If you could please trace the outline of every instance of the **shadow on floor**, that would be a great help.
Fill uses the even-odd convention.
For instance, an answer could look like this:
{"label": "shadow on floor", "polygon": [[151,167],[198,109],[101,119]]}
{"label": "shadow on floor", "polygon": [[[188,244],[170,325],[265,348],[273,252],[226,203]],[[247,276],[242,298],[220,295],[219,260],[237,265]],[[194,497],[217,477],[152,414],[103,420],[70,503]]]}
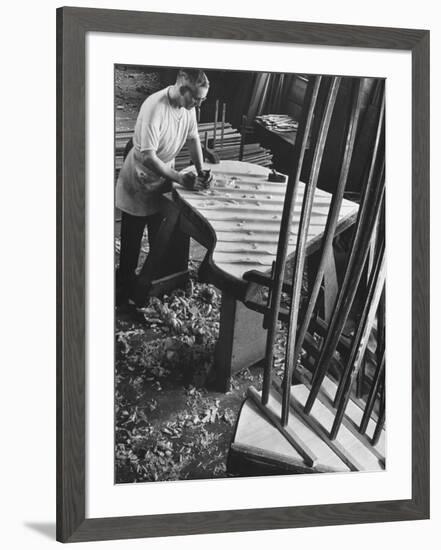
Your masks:
{"label": "shadow on floor", "polygon": [[39,522],[25,522],[24,527],[37,532],[47,538],[54,540],[56,539],[56,526],[55,522],[51,523]]}

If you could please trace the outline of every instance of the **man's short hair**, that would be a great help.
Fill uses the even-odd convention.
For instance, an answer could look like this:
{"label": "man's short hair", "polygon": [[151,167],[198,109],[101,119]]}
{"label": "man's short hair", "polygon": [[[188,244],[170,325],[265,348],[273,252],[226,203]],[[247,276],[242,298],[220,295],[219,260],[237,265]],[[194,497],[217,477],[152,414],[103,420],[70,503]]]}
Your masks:
{"label": "man's short hair", "polygon": [[182,85],[189,85],[194,88],[197,87],[209,87],[209,81],[204,71],[199,69],[181,68],[178,73],[176,82]]}

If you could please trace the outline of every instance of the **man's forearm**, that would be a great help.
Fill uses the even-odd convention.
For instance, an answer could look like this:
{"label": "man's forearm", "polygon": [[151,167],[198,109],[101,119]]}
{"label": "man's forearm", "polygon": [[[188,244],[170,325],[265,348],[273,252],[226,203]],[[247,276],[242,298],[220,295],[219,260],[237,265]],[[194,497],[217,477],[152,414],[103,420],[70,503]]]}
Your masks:
{"label": "man's forearm", "polygon": [[196,139],[191,139],[187,142],[190,154],[191,159],[198,173],[202,171],[203,167],[203,157],[202,150],[199,138],[194,138]]}
{"label": "man's forearm", "polygon": [[181,177],[179,173],[175,170],[169,167],[154,154],[150,152],[143,152],[142,155],[142,164],[147,168],[152,171],[159,176],[176,182],[181,183]]}
{"label": "man's forearm", "polygon": [[[184,174],[181,174],[168,166],[158,158],[155,152],[151,151],[142,152],[142,164],[151,171],[164,179],[163,181],[153,182],[145,182],[145,187],[151,191],[162,193],[170,192],[172,188],[171,182],[174,181],[178,183],[182,186],[189,189],[193,189],[195,185],[196,175],[194,172],[188,172]],[[198,173],[202,168],[202,163],[198,162],[196,166]]]}

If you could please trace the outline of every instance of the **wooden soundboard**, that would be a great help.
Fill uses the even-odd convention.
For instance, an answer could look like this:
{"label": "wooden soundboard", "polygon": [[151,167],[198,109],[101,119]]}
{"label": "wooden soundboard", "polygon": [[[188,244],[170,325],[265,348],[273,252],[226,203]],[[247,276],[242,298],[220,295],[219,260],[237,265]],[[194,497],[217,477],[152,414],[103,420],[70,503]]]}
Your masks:
{"label": "wooden soundboard", "polygon": [[[216,165],[205,165],[215,176],[215,184],[210,190],[190,191],[178,186],[175,191],[180,200],[184,201],[189,207],[202,216],[215,232],[216,240],[212,254],[212,262],[229,276],[241,279],[244,273],[250,270],[268,271],[276,257],[278,239],[286,186],[286,182],[279,183],[267,181],[270,170],[264,167],[237,161],[224,161]],[[309,249],[319,245],[325,226],[332,195],[317,188],[315,195],[308,240]],[[300,182],[289,242],[289,255],[293,254],[296,248],[297,230],[300,217],[303,194],[305,186]],[[343,199],[338,225],[340,230],[354,221],[358,208],[357,204]],[[189,167],[186,171],[193,169]]]}

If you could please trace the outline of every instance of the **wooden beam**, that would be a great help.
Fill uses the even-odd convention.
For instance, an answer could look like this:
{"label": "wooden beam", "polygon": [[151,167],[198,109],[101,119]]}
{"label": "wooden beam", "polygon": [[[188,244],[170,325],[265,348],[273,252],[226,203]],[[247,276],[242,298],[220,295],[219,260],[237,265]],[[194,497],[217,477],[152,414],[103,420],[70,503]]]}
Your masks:
{"label": "wooden beam", "polygon": [[[308,233],[315,191],[331,119],[341,79],[340,77],[332,77],[330,86],[315,148],[309,183],[305,187],[303,199],[301,216],[297,239],[294,270],[293,271],[290,313],[288,326],[283,386],[282,425],[286,425],[288,421],[292,378],[294,365],[298,314],[300,308],[301,288],[307,247]],[[280,229],[289,232],[288,227]]]}
{"label": "wooden beam", "polygon": [[276,336],[284,274],[285,263],[287,254],[289,236],[288,229],[291,224],[304,156],[306,146],[312,123],[314,110],[322,77],[318,76],[312,78],[307,88],[303,110],[293,154],[296,168],[290,175],[287,186],[280,229],[280,235],[278,243],[272,298],[268,320],[268,334],[265,358],[263,388],[262,393],[262,402],[265,406],[268,401],[271,384],[271,371],[273,364],[273,350]]}
{"label": "wooden beam", "polygon": [[362,96],[359,81],[355,88],[346,140],[345,151],[343,156],[337,188],[332,197],[329,214],[327,220],[321,247],[320,259],[312,288],[308,298],[308,304],[298,334],[294,356],[294,364],[296,364],[302,348],[304,338],[308,329],[317,300],[327,266],[333,253],[333,243],[335,235],[340,211],[343,199],[353,152],[358,125],[361,106]]}
{"label": "wooden beam", "polygon": [[329,360],[332,356],[351,307],[367,256],[368,248],[373,229],[379,216],[384,195],[384,181],[385,177],[384,154],[379,155],[380,149],[380,143],[384,145],[384,98],[377,135],[377,139],[373,156],[370,163],[368,179],[359,211],[354,235],[342,285],[340,289],[335,308],[332,316],[328,333],[316,369],[311,392],[305,407],[305,412],[309,412],[317,395],[321,383],[326,373]]}
{"label": "wooden beam", "polygon": [[377,365],[369,395],[367,400],[366,405],[362,419],[360,424],[359,431],[361,434],[365,434],[374,406],[377,396],[380,384],[384,374],[385,364],[385,348],[383,348],[382,356]]}
{"label": "wooden beam", "polygon": [[362,364],[367,346],[369,337],[375,318],[376,313],[385,282],[385,271],[384,248],[378,255],[379,257],[369,282],[369,288],[368,295],[354,339],[349,357],[341,379],[334,404],[337,408],[335,419],[331,432],[331,438],[334,439],[338,432],[345,409],[349,400],[353,385],[357,377],[358,371]]}

